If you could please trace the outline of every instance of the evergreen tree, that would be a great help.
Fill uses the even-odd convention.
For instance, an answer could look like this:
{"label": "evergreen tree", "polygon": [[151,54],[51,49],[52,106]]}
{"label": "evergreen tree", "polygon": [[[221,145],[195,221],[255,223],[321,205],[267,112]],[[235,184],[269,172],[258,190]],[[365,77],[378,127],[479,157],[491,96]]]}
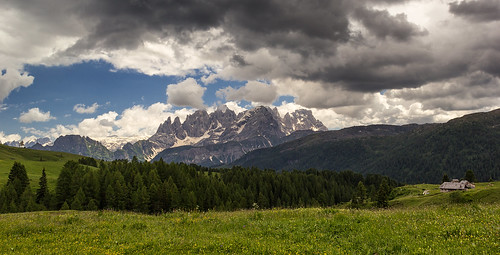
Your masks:
{"label": "evergreen tree", "polygon": [[388,202],[389,198],[390,188],[388,185],[387,180],[384,178],[381,183],[377,194],[377,206],[381,208],[385,208],[388,207]]}
{"label": "evergreen tree", "polygon": [[43,168],[42,173],[42,175],[39,180],[39,187],[36,192],[36,203],[43,204],[47,207],[46,203],[43,202],[46,201],[47,195],[48,194],[47,179],[46,175],[45,168]]}
{"label": "evergreen tree", "polygon": [[14,186],[15,185],[8,185],[3,189],[4,199],[4,204],[5,208],[4,212],[17,212],[17,202],[18,204],[19,197]]}
{"label": "evergreen tree", "polygon": [[357,186],[356,191],[352,200],[352,206],[356,208],[363,205],[365,201],[366,197],[366,193],[367,191],[362,181],[359,181]]}
{"label": "evergreen tree", "polygon": [[60,209],[61,210],[69,210],[70,208],[67,202],[65,201],[62,205]]}
{"label": "evergreen tree", "polygon": [[447,182],[451,181],[450,180],[447,174],[445,173],[444,172],[442,179],[442,183]]}
{"label": "evergreen tree", "polygon": [[82,188],[80,188],[77,192],[71,204],[71,209],[74,210],[82,210],[85,208],[84,206],[86,198]]}
{"label": "evergreen tree", "polygon": [[26,171],[25,166],[20,163],[16,162],[14,162],[13,166],[10,171],[8,177],[7,186],[10,185],[14,185],[14,187],[18,195],[20,195],[24,192],[25,188],[29,186],[29,179]]}
{"label": "evergreen tree", "polygon": [[26,188],[20,197],[20,202],[18,206],[19,210],[22,211],[32,211],[36,210],[36,207],[34,205],[34,198],[30,187],[26,187]]}
{"label": "evergreen tree", "polygon": [[115,193],[113,187],[110,185],[108,185],[105,192],[105,207],[110,209],[115,208],[116,208],[116,202]]}
{"label": "evergreen tree", "polygon": [[75,174],[80,175],[79,171],[78,171],[81,167],[77,162],[73,161],[68,161],[62,168],[57,180],[56,185],[56,189],[57,207],[61,207],[64,202],[70,201],[70,203],[78,190],[79,186],[82,182],[80,178],[74,177]]}
{"label": "evergreen tree", "polygon": [[464,179],[469,181],[470,182],[475,182],[477,181],[475,175],[473,171],[469,169],[469,170],[466,171]]}
{"label": "evergreen tree", "polygon": [[131,199],[131,206],[134,211],[143,212],[147,212],[149,207],[149,195],[147,191],[143,185],[142,187],[137,190],[133,191],[132,190]]}
{"label": "evergreen tree", "polygon": [[87,210],[94,211],[98,210],[98,208],[97,201],[94,199],[90,199],[90,200],[87,206]]}

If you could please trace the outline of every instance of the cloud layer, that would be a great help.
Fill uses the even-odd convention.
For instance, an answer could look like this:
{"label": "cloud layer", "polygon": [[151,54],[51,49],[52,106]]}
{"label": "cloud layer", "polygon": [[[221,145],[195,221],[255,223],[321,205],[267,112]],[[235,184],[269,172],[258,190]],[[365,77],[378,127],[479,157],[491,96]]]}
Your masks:
{"label": "cloud layer", "polygon": [[[105,60],[118,69],[131,69],[149,75],[173,75],[182,78],[179,83],[167,85],[167,104],[184,107],[208,108],[203,99],[209,85],[219,80],[235,80],[247,82],[244,86],[222,88],[215,93],[226,101],[249,101],[254,104],[271,104],[282,96],[291,96],[295,98],[289,107],[306,107],[314,110],[330,128],[354,124],[442,121],[469,112],[486,110],[500,107],[499,81],[500,73],[500,0],[458,1],[409,0],[405,1],[381,0],[374,1],[320,0],[260,0],[130,1],[110,0],[66,1],[62,0],[42,1],[29,0],[25,1],[8,1],[1,6],[0,29],[0,65],[2,72],[0,79],[0,103],[16,88],[30,86],[35,78],[23,71],[23,64],[64,65],[90,60]],[[113,133],[120,115],[110,113],[86,122],[97,123],[102,133]],[[93,113],[98,108],[93,106],[77,105],[74,110],[80,113]],[[86,130],[84,124],[80,123],[77,130]],[[202,85],[191,77],[201,77]]]}

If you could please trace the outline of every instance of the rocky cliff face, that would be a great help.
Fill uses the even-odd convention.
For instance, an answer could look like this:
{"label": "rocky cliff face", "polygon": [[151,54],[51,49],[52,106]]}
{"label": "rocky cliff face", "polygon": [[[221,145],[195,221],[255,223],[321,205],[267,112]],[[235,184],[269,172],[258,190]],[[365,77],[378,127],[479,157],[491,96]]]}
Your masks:
{"label": "rocky cliff face", "polygon": [[324,125],[313,117],[311,111],[299,110],[281,117],[276,108],[272,109],[268,107],[259,107],[237,114],[224,106],[209,114],[203,110],[199,110],[188,116],[182,124],[178,117],[173,120],[169,118],[159,126],[156,133],[148,139],[139,141],[135,143],[126,143],[122,148],[112,152],[107,149],[100,143],[87,137],[75,135],[62,136],[57,139],[52,146],[42,146],[38,144],[35,149],[61,151],[108,160],[113,159],[131,159],[135,156],[140,160],[149,160],[163,158],[167,161],[173,161],[200,164],[210,166],[229,163],[249,152],[256,149],[269,147],[293,139],[300,138],[314,131],[322,131],[327,130]]}
{"label": "rocky cliff face", "polygon": [[[173,132],[172,124],[168,120],[158,128],[170,132],[158,133],[153,136],[156,142],[162,139],[172,141],[177,138],[176,142],[171,143],[152,160],[158,160],[162,158],[167,161],[173,161],[199,164],[209,166],[229,163],[249,152],[256,149],[270,147],[293,137],[299,138],[311,132],[300,132],[292,136],[295,131],[303,130],[316,131],[323,131],[328,130],[322,123],[314,118],[311,111],[299,110],[282,118],[276,109],[272,109],[268,107],[257,107],[237,115],[226,107],[209,114],[203,111],[199,111],[188,117],[180,127],[185,131]],[[186,135],[178,136],[178,132]]]}

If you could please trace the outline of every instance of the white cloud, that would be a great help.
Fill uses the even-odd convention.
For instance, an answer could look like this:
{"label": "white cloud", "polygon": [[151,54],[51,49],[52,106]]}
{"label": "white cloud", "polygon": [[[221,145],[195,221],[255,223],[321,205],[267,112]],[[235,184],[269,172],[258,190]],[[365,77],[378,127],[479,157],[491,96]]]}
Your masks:
{"label": "white cloud", "polygon": [[53,119],[57,119],[55,117],[51,116],[50,111],[46,112],[40,111],[40,109],[38,108],[32,108],[27,112],[23,112],[20,114],[19,121],[23,123],[42,122],[46,122]]}
{"label": "white cloud", "polygon": [[256,81],[250,81],[240,88],[236,89],[229,87],[224,88],[217,91],[216,95],[221,98],[232,101],[239,101],[244,100],[257,103],[266,104],[271,104],[278,98],[277,89],[274,85],[260,82]]}
{"label": "white cloud", "polygon": [[19,141],[21,140],[21,136],[18,134],[10,134],[6,135],[3,131],[0,131],[0,143],[2,143],[2,144],[6,142],[13,141]]}
{"label": "white cloud", "polygon": [[97,103],[95,103],[91,106],[87,106],[84,104],[76,104],[73,108],[74,111],[80,114],[90,114],[95,113],[99,106]]}
{"label": "white cloud", "polygon": [[245,108],[240,106],[238,103],[239,102],[230,101],[228,102],[226,102],[225,105],[231,110],[237,114],[238,114],[244,111],[249,110]]}
{"label": "white cloud", "polygon": [[127,142],[135,142],[141,139],[147,139],[155,133],[159,125],[165,121],[169,117],[173,118],[178,117],[183,121],[188,115],[193,113],[195,110],[183,108],[172,112],[172,105],[160,103],[156,103],[147,107],[139,105],[126,109],[120,114],[116,112],[112,111],[99,115],[94,118],[86,118],[76,125],[60,125],[45,131],[32,128],[23,128],[24,132],[32,134],[39,137],[48,137],[55,139],[62,135],[74,134],[91,137],[93,139],[101,141],[111,149],[116,149]]}
{"label": "white cloud", "polygon": [[12,68],[9,68],[4,70],[0,75],[0,103],[10,94],[10,92],[20,87],[28,87],[33,83],[34,77],[25,72],[24,73]]}
{"label": "white cloud", "polygon": [[195,79],[189,78],[179,83],[168,85],[166,91],[167,99],[167,103],[172,104],[178,106],[186,106],[201,109],[207,108],[206,107],[203,102],[202,98],[206,89],[197,83]]}

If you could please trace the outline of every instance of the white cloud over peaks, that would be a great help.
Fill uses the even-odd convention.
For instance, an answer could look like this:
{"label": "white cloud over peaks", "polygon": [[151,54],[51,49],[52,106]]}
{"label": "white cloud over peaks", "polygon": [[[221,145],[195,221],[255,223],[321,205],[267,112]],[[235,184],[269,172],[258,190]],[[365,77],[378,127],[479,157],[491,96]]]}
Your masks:
{"label": "white cloud over peaks", "polygon": [[90,114],[95,113],[99,106],[97,103],[94,103],[94,104],[90,106],[86,106],[85,104],[76,104],[73,108],[74,111],[80,114]]}
{"label": "white cloud over peaks", "polygon": [[0,75],[0,103],[10,94],[10,92],[20,87],[28,87],[33,83],[34,77],[25,72],[24,73],[12,68],[4,69]]}
{"label": "white cloud over peaks", "polygon": [[239,101],[244,100],[252,102],[260,103],[265,104],[271,104],[278,98],[277,89],[274,85],[260,82],[256,81],[249,81],[243,86],[237,89],[231,88],[233,87],[228,87],[221,89],[216,92],[216,95],[221,98],[232,101]]}
{"label": "white cloud over peaks", "polygon": [[206,89],[206,88],[198,84],[196,80],[192,78],[189,78],[179,83],[168,85],[166,91],[167,99],[167,103],[172,104],[178,106],[186,106],[195,108],[202,109],[206,108],[202,98]]}
{"label": "white cloud over peaks", "polygon": [[237,103],[239,102],[230,101],[228,102],[225,103],[225,104],[227,107],[228,108],[237,114],[238,114],[247,110],[249,110],[243,107],[242,107]]}
{"label": "white cloud over peaks", "polygon": [[192,114],[194,110],[185,108],[174,111],[171,111],[172,105],[160,103],[155,103],[146,108],[140,104],[124,110],[121,114],[112,111],[99,115],[94,118],[87,118],[76,125],[66,125],[68,126],[59,125],[46,131],[29,128],[23,128],[23,132],[33,134],[39,137],[51,137],[53,140],[62,135],[75,134],[90,137],[101,142],[110,149],[114,150],[120,147],[127,142],[135,142],[141,139],[147,139],[155,133],[159,125],[165,121],[169,117],[173,118],[178,117],[183,121],[187,115]]}
{"label": "white cloud over peaks", "polygon": [[6,135],[3,131],[0,131],[0,144],[2,144],[6,142],[13,141],[17,141],[21,140],[21,136],[18,134],[10,134]]}
{"label": "white cloud over peaks", "polygon": [[40,109],[38,108],[32,108],[27,112],[23,112],[20,114],[19,121],[23,123],[42,122],[46,122],[53,119],[57,119],[55,117],[51,116],[50,111],[46,112],[40,111]]}

